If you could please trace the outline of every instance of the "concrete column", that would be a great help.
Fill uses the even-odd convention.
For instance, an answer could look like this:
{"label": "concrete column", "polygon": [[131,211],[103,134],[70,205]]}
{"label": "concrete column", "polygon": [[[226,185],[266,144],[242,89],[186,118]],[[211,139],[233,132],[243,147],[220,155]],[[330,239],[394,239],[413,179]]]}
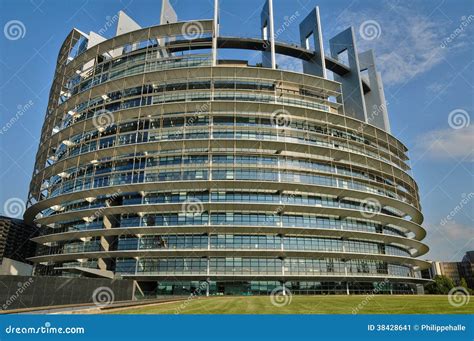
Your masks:
{"label": "concrete column", "polygon": [[371,89],[368,93],[364,94],[364,98],[367,112],[367,123],[374,125],[390,133],[390,126],[388,117],[387,104],[385,98],[382,80],[380,74],[376,69],[374,52],[373,50],[369,50],[359,54],[359,59],[361,71],[367,70],[368,78],[367,80]]}
{"label": "concrete column", "polygon": [[339,60],[339,55],[345,51],[347,52],[349,68],[350,72],[342,76],[334,74],[334,80],[342,84],[342,91],[345,95],[343,99],[344,105],[344,115],[355,118],[360,120],[366,123],[366,110],[362,84],[360,73],[360,68],[358,54],[355,39],[355,35],[352,26],[329,40],[331,55],[334,59]]}
{"label": "concrete column", "polygon": [[213,26],[212,47],[212,65],[215,66],[217,65],[217,38],[219,34],[219,0],[214,0],[214,13]]}
{"label": "concrete column", "polygon": [[318,6],[309,13],[305,19],[301,22],[299,26],[301,46],[306,49],[310,49],[308,38],[313,37],[314,49],[313,51],[315,55],[310,61],[303,61],[303,69],[304,73],[310,74],[321,77],[327,78],[322,34],[319,10]]}
{"label": "concrete column", "polygon": [[269,47],[268,45],[263,53],[262,64],[265,67],[269,67],[273,69],[276,69],[275,51],[274,32],[273,7],[273,0],[267,0],[262,10],[261,15],[261,21],[262,37],[265,41],[269,42]]}
{"label": "concrete column", "polygon": [[270,37],[271,59],[271,65],[272,69],[276,69],[276,63],[275,48],[275,44],[274,37],[275,39],[274,29],[274,25],[273,4],[273,0],[268,0],[269,16],[269,25]]}

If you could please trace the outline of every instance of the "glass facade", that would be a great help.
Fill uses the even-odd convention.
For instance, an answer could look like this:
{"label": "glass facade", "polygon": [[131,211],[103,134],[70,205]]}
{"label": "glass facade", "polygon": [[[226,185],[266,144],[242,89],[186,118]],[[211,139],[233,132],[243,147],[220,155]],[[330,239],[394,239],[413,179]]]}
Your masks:
{"label": "glass facade", "polygon": [[[213,65],[210,40],[212,28],[207,21],[201,21],[204,30],[200,46],[182,36],[180,23],[166,27],[166,37],[159,27],[145,28],[147,39],[125,33],[119,42],[113,38],[100,43],[93,49],[83,48],[72,56],[66,40],[60,52],[30,189],[27,218],[42,228],[41,235],[34,240],[41,244],[33,260],[54,275],[75,276],[86,268],[109,272],[137,280],[145,296],[190,294],[229,295],[268,295],[274,288],[284,285],[295,294],[328,294],[367,293],[384,283],[383,293],[413,293],[421,263],[416,257],[428,251],[420,241],[424,237],[417,185],[410,175],[406,148],[387,132],[346,115],[341,84],[321,77],[258,66]],[[172,50],[161,46],[164,41],[178,44]],[[177,43],[186,40],[186,49]]]}

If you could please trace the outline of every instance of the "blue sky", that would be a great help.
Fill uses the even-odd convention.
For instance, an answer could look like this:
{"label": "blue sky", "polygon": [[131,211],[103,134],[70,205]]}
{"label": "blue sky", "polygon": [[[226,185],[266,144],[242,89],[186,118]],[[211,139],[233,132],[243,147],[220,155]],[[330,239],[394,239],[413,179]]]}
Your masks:
{"label": "blue sky", "polygon": [[[316,5],[320,6],[325,44],[330,37],[349,26],[354,26],[360,50],[374,49],[383,78],[393,134],[409,147],[414,176],[418,182],[428,238],[424,240],[432,249],[424,258],[458,261],[465,251],[474,249],[474,187],[473,168],[474,125],[470,123],[473,113],[474,2],[469,0],[378,1],[360,0],[337,1],[333,0],[274,0],[275,14],[275,27],[280,27],[291,15],[299,18],[278,36],[277,40],[298,43],[298,22]],[[69,31],[75,27],[87,33],[105,28],[119,10],[123,10],[143,26],[158,25],[161,5],[159,0],[88,0],[0,0],[0,7],[0,87],[0,212],[4,213],[5,202],[13,198],[26,199],[58,50]],[[264,0],[221,0],[221,35],[257,37],[259,32],[260,13]],[[171,0],[180,20],[211,18],[213,13],[213,0]],[[6,25],[13,20],[19,20],[24,26],[15,40],[7,39]],[[292,59],[280,58],[277,63],[285,68],[295,69],[299,68]],[[115,26],[103,34],[108,38],[114,35]]]}

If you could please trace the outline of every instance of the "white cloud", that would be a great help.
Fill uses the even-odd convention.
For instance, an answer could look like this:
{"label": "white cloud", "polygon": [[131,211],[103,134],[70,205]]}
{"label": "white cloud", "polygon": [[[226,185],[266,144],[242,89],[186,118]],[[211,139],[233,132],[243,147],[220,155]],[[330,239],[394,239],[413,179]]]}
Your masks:
{"label": "white cloud", "polygon": [[[425,14],[420,14],[420,9],[414,10],[409,8],[409,4],[398,6],[385,1],[380,7],[362,11],[347,10],[338,17],[336,30],[331,30],[331,36],[353,24],[359,51],[375,48],[378,69],[382,72],[384,84],[391,86],[404,84],[413,78],[430,70],[442,62],[448,54],[461,47],[465,46],[464,42],[465,36],[458,36],[455,43],[446,48],[441,47],[443,41],[450,32],[446,27],[451,27],[455,24],[443,22],[438,18],[433,18]],[[377,39],[369,40],[362,39],[359,30],[361,24],[369,20],[375,20],[380,26],[380,35]]]}
{"label": "white cloud", "polygon": [[447,80],[443,81],[435,81],[428,85],[426,88],[431,94],[439,95],[446,94],[448,89],[454,85],[454,83]]}
{"label": "white cloud", "polygon": [[470,125],[461,129],[451,129],[451,128],[439,130],[431,131],[421,135],[417,140],[415,146],[415,151],[423,156],[433,160],[438,160],[455,159],[459,160],[464,159],[470,162],[474,162],[474,125]]}
{"label": "white cloud", "polygon": [[453,222],[449,222],[445,225],[443,227],[447,237],[451,240],[457,240],[463,243],[465,243],[471,239],[474,238],[474,228],[471,226],[461,224],[454,221]]}
{"label": "white cloud", "polygon": [[[440,42],[439,25],[420,15],[407,14],[403,22],[398,24],[398,29],[387,27],[390,31],[386,33],[387,39],[383,40],[382,52],[378,59],[380,64],[380,68],[384,76],[384,81],[388,84],[396,84],[403,83],[418,75],[423,73],[431,69],[442,61],[447,52],[440,47]],[[386,52],[386,48],[391,49]],[[390,44],[387,46],[383,45]]]}
{"label": "white cloud", "polygon": [[427,229],[427,238],[422,242],[427,244],[430,248],[430,251],[427,255],[421,256],[425,259],[447,261],[460,261],[467,250],[468,251],[474,249],[474,227],[471,225],[462,224],[454,221],[449,221],[446,225],[436,224],[426,224],[425,228]]}

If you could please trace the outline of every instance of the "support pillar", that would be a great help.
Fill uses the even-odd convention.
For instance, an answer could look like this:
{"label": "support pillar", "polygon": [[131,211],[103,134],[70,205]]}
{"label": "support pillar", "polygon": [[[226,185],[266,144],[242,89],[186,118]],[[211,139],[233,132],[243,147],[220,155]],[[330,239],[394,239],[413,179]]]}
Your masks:
{"label": "support pillar", "polygon": [[367,79],[365,79],[369,84],[371,90],[368,93],[364,94],[364,98],[367,112],[367,123],[368,123],[382,129],[390,134],[390,126],[388,116],[387,106],[380,72],[377,71],[375,64],[374,50],[369,50],[358,54],[360,64],[361,72],[367,70]]}
{"label": "support pillar", "polygon": [[273,0],[267,0],[262,10],[261,15],[261,21],[262,39],[266,41],[265,46],[265,51],[263,52],[262,65],[269,68],[276,69],[275,51],[274,32],[273,7]]}
{"label": "support pillar", "polygon": [[319,10],[319,7],[315,7],[299,25],[301,46],[309,50],[312,50],[310,44],[310,39],[312,35],[314,45],[314,49],[313,51],[315,55],[310,61],[303,61],[303,72],[320,77],[327,78],[322,34]]}
{"label": "support pillar", "polygon": [[354,29],[351,27],[340,33],[329,40],[331,55],[334,59],[341,61],[339,56],[343,53],[347,53],[348,61],[348,66],[351,71],[342,76],[334,74],[334,80],[341,83],[342,87],[344,110],[345,115],[366,122],[366,110],[363,91],[362,83],[360,75],[360,68],[357,50],[355,40]]}
{"label": "support pillar", "polygon": [[217,64],[217,39],[219,35],[219,0],[214,0],[214,14],[213,23],[212,44],[212,66],[216,66]]}

